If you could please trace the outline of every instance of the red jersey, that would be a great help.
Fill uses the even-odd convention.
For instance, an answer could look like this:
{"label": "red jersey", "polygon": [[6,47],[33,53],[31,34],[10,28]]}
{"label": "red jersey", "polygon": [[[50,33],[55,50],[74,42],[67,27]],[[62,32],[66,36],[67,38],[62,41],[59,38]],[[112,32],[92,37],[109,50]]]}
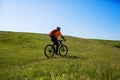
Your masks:
{"label": "red jersey", "polygon": [[62,38],[62,36],[61,32],[55,29],[53,30],[48,34],[51,36],[55,38],[58,38],[56,37],[61,36]]}

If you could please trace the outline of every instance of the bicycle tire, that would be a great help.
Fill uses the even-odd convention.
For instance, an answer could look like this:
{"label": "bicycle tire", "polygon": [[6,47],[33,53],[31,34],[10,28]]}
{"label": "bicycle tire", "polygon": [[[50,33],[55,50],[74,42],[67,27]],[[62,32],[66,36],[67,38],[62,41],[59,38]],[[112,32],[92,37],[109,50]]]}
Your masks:
{"label": "bicycle tire", "polygon": [[59,54],[61,57],[65,57],[68,53],[68,47],[65,45],[61,45],[59,48]]}
{"label": "bicycle tire", "polygon": [[53,57],[54,55],[55,49],[53,45],[50,44],[48,45],[44,48],[44,53],[47,58]]}

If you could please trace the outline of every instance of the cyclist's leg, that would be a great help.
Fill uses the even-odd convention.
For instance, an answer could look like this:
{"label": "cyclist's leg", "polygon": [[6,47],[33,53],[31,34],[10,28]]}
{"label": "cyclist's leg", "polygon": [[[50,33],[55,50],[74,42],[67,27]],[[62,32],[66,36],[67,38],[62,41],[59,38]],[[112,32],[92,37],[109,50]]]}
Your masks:
{"label": "cyclist's leg", "polygon": [[59,47],[57,39],[55,42],[56,48],[56,53],[58,56],[58,49]]}
{"label": "cyclist's leg", "polygon": [[58,56],[58,47],[59,47],[57,38],[53,37],[51,37],[51,42],[52,40],[54,47],[55,45],[55,52]]}
{"label": "cyclist's leg", "polygon": [[49,37],[51,37],[51,42],[52,40],[54,47],[55,45],[55,38],[51,36]]}

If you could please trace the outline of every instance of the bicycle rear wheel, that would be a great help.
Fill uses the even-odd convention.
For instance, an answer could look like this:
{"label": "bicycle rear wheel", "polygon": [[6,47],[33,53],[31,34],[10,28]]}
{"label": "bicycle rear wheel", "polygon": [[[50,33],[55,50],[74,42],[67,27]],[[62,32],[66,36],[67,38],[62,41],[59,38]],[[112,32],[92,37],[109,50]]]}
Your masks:
{"label": "bicycle rear wheel", "polygon": [[46,46],[44,50],[44,52],[45,56],[49,58],[54,56],[55,49],[53,45],[50,44]]}
{"label": "bicycle rear wheel", "polygon": [[68,51],[68,49],[66,45],[63,45],[59,47],[59,55],[63,57],[67,55]]}

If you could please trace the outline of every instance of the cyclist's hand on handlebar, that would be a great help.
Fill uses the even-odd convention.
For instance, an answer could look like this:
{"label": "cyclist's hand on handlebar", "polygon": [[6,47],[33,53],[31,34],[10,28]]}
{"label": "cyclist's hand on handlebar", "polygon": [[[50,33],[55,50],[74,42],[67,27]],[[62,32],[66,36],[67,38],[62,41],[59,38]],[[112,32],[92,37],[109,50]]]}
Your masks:
{"label": "cyclist's hand on handlebar", "polygon": [[63,40],[66,41],[66,39]]}

